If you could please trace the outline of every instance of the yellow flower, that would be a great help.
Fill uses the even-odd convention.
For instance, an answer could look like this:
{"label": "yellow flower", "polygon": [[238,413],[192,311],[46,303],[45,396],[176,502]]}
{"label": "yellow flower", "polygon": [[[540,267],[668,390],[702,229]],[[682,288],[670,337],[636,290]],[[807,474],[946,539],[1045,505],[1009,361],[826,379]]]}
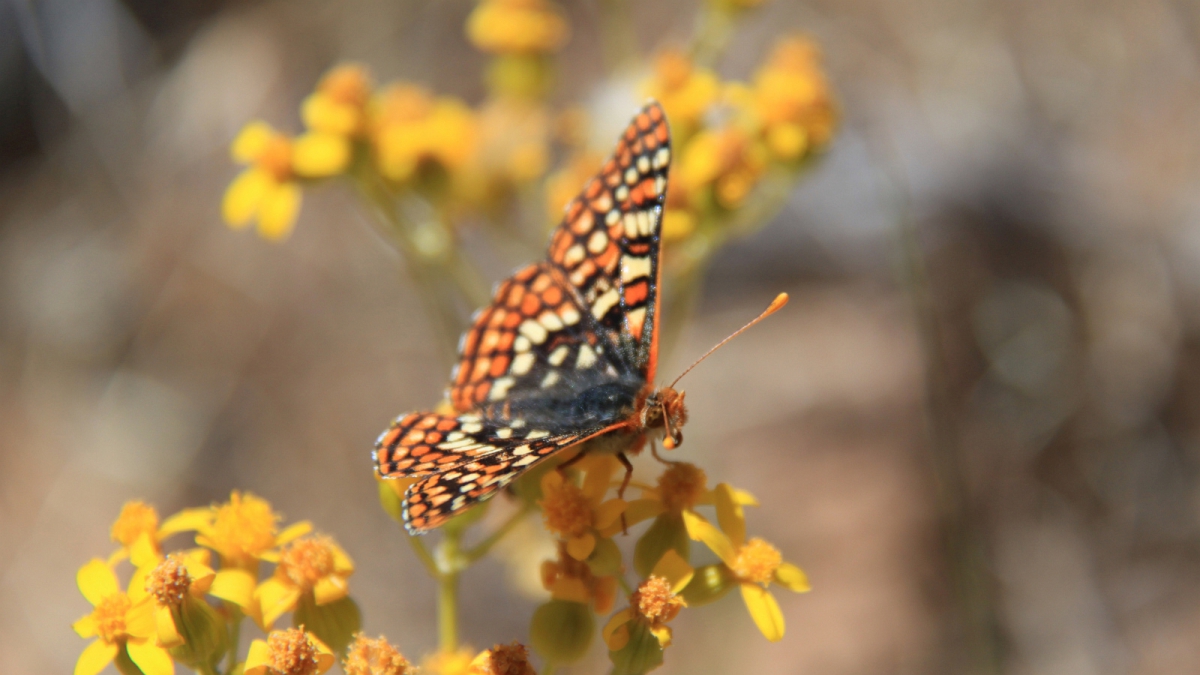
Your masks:
{"label": "yellow flower", "polygon": [[821,67],[819,49],[810,41],[800,37],[791,37],[783,40],[777,45],[769,59],[756,74],[750,96],[754,110],[762,123],[767,144],[773,154],[783,161],[794,161],[828,144],[836,124],[836,114],[829,85]]}
{"label": "yellow flower", "polygon": [[[208,521],[207,509],[188,509],[170,517],[160,526],[159,517],[155,508],[140,500],[126,502],[110,530],[112,540],[120,544],[122,548],[115,552],[109,559],[110,565],[133,554],[135,550],[143,551],[148,554],[161,556],[161,544],[164,539],[176,533],[196,530]],[[135,562],[135,566],[142,566]]]}
{"label": "yellow flower", "polygon": [[217,574],[210,566],[210,552],[204,549],[194,549],[186,552],[172,554],[165,558],[160,555],[147,559],[135,555],[132,561],[137,567],[130,584],[131,594],[135,596],[143,590],[153,598],[155,607],[154,615],[158,641],[162,646],[173,647],[183,643],[171,611],[182,605],[186,595],[199,600],[210,589]]}
{"label": "yellow flower", "polygon": [[650,576],[640,584],[630,599],[630,606],[612,617],[602,631],[603,638],[611,651],[620,651],[629,643],[631,634],[631,622],[639,623],[657,639],[660,649],[664,649],[671,644],[672,634],[668,624],[687,603],[678,595],[693,577],[694,571],[686,561],[672,550],[667,552],[655,567]]}
{"label": "yellow flower", "polygon": [[545,187],[547,212],[551,223],[557,223],[562,220],[567,203],[580,193],[583,185],[594,175],[603,162],[603,158],[599,154],[588,152],[581,152],[568,161],[562,168],[547,178]]}
{"label": "yellow flower", "polygon": [[344,551],[328,536],[302,538],[291,543],[280,553],[278,565],[273,576],[259,585],[254,594],[260,605],[263,625],[270,626],[281,615],[296,608],[302,596],[307,593],[313,594],[316,605],[324,605],[345,597],[348,592],[348,578],[354,571],[353,563]]}
{"label": "yellow flower", "polygon": [[561,551],[558,561],[547,560],[542,562],[541,571],[543,587],[551,592],[552,598],[592,605],[597,614],[607,614],[611,610],[615,600],[618,582],[614,576],[597,576],[588,564]]}
{"label": "yellow flower", "polygon": [[266,501],[251,494],[233,491],[229,502],[211,508],[212,520],[199,530],[196,540],[198,544],[215,550],[221,556],[221,568],[216,574],[210,593],[252,612],[258,606],[253,601],[257,578],[258,561],[279,562],[279,547],[311,531],[311,524],[306,521],[297,522],[280,532],[277,525],[280,518]]}
{"label": "yellow flower", "polygon": [[530,663],[528,649],[517,641],[509,644],[496,644],[491,649],[483,651],[472,660],[466,671],[467,675],[536,675],[536,672]]}
{"label": "yellow flower", "polygon": [[342,64],[327,73],[318,84],[313,94],[306,98],[302,105],[302,118],[309,129],[317,132],[350,138],[366,132],[367,105],[371,95],[372,85],[370,77],[365,68],[357,64]]}
{"label": "yellow flower", "polygon": [[360,633],[356,637],[349,649],[343,663],[343,669],[346,675],[406,675],[413,672],[413,668],[400,652],[382,636],[377,639],[371,639]]}
{"label": "yellow flower", "polygon": [[586,560],[596,548],[598,537],[610,537],[621,529],[620,517],[627,505],[625,501],[618,498],[603,501],[617,463],[612,456],[587,457],[581,464],[585,465],[586,474],[582,488],[564,478],[560,471],[548,471],[541,480],[543,499],[539,501],[547,529],[564,541],[569,555],[577,560]]}
{"label": "yellow flower", "polygon": [[475,657],[475,651],[465,647],[455,651],[440,651],[424,658],[421,664],[420,672],[432,675],[467,675]]}
{"label": "yellow flower", "polygon": [[335,661],[334,654],[319,639],[300,628],[290,628],[283,631],[272,631],[266,641],[256,639],[250,645],[243,671],[244,675],[318,675],[330,669]]}
{"label": "yellow flower", "polygon": [[400,83],[389,86],[371,102],[371,131],[376,163],[381,173],[392,181],[401,182],[412,179],[424,162],[434,162],[449,171],[456,170],[466,162],[475,148],[476,124],[472,112],[461,102],[449,97],[434,98],[424,89],[415,85]]}
{"label": "yellow flower", "polygon": [[676,49],[669,49],[659,53],[655,60],[653,74],[643,85],[645,95],[657,99],[663,106],[671,122],[673,134],[677,142],[690,136],[705,115],[720,98],[720,84],[716,75],[708,69],[696,67],[685,53]]}
{"label": "yellow flower", "polygon": [[225,194],[222,207],[223,216],[228,225],[236,229],[244,227],[252,220],[257,220],[259,234],[269,240],[281,240],[290,235],[301,203],[301,194],[292,165],[294,141],[277,132],[264,122],[256,121],[244,127],[232,144],[231,154],[236,162],[249,165],[230,185]]}
{"label": "yellow flower", "polygon": [[796,592],[807,592],[810,588],[806,575],[799,567],[784,561],[778,550],[760,538],[746,540],[744,514],[741,505],[736,502],[729,490],[718,490],[715,495],[720,530],[698,514],[688,511],[682,513],[689,536],[694,540],[702,541],[720,558],[729,573],[740,588],[743,599],[752,618],[765,637],[772,642],[782,639],[784,632],[784,618],[777,602],[766,588],[772,581]]}
{"label": "yellow flower", "polygon": [[462,199],[486,211],[495,210],[519,188],[541,178],[549,164],[551,131],[550,116],[544,107],[529,101],[510,98],[500,98],[489,101],[478,113],[478,141],[468,163],[458,177],[457,188]]}
{"label": "yellow flower", "polygon": [[561,48],[569,36],[569,27],[565,18],[557,7],[546,0],[483,0],[471,13],[466,22],[466,34],[471,43],[482,51],[502,55],[535,55],[552,53]]}
{"label": "yellow flower", "polygon": [[734,209],[742,204],[766,169],[768,155],[764,146],[739,126],[729,125],[719,129],[705,129],[692,138],[682,150],[677,176],[670,189],[676,192],[674,200],[669,193],[667,201],[693,209],[703,208],[713,203],[724,209]]}
{"label": "yellow flower", "polygon": [[74,623],[73,628],[83,638],[98,638],[85,648],[76,663],[74,675],[96,675],[124,651],[145,675],[169,675],[175,671],[172,659],[165,649],[156,643],[154,608],[147,593],[142,589],[139,598],[134,599],[135,586],[130,588],[130,593],[122,592],[115,574],[110,566],[102,560],[94,559],[78,570],[77,582],[81,592],[94,608],[92,612]]}

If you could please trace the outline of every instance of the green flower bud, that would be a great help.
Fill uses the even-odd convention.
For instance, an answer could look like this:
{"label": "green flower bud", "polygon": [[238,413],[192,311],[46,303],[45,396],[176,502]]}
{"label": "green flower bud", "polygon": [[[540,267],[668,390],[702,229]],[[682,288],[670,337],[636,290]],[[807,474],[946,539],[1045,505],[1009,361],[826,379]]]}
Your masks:
{"label": "green flower bud", "polygon": [[725,564],[719,563],[696,568],[692,579],[681,593],[689,607],[695,607],[715,601],[737,585],[737,580]]}
{"label": "green flower bud", "polygon": [[628,643],[621,650],[608,652],[613,666],[612,675],[639,675],[649,672],[662,665],[663,661],[663,650],[657,637],[652,633],[644,621],[632,621],[627,624],[630,635]]}
{"label": "green flower bud", "polygon": [[379,499],[382,506],[386,513],[394,520],[398,523],[403,524],[403,501],[386,479],[377,481]]}
{"label": "green flower bud", "polygon": [[598,577],[603,576],[614,576],[620,574],[622,570],[622,557],[620,549],[611,539],[603,538],[598,538],[594,549],[586,562],[592,574]]}
{"label": "green flower bud", "polygon": [[215,666],[224,655],[228,648],[228,635],[225,623],[219,614],[206,601],[189,596],[184,597],[179,605],[171,608],[171,615],[177,631],[185,643],[169,649],[169,653],[175,661],[194,669],[203,664]]}
{"label": "green flower bud", "polygon": [[634,568],[641,577],[647,578],[667,550],[674,549],[684,561],[689,560],[690,542],[686,528],[681,517],[670,513],[663,513],[658,516],[636,544],[634,554]]}
{"label": "green flower bud", "polygon": [[341,658],[356,633],[361,631],[361,613],[356,603],[348,596],[323,605],[317,605],[312,593],[305,593],[301,598],[293,614],[293,626],[298,627],[302,626],[319,639]]}
{"label": "green flower bud", "polygon": [[572,663],[583,657],[587,652],[595,632],[595,624],[592,612],[586,604],[562,600],[551,600],[536,609],[531,622],[530,639],[532,645],[546,660],[556,663]]}

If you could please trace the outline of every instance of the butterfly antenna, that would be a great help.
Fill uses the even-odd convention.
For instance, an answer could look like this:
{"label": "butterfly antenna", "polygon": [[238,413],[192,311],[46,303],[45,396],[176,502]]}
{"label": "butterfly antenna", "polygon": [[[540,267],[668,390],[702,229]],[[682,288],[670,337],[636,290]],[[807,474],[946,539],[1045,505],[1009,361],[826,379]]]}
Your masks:
{"label": "butterfly antenna", "polygon": [[681,379],[700,363],[720,348],[742,333],[771,315],[776,312],[787,304],[789,297],[787,293],[780,293],[760,315],[729,336],[713,347],[679,375],[668,387],[673,388]]}

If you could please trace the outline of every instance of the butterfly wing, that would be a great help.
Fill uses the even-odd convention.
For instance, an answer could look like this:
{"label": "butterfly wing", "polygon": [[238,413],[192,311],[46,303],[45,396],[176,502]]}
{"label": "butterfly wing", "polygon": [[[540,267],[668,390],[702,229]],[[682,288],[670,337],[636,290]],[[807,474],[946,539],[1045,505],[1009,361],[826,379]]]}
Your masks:
{"label": "butterfly wing", "polygon": [[624,369],[639,374],[644,382],[653,382],[657,363],[657,291],[659,280],[660,227],[671,154],[669,129],[661,106],[651,101],[628,125],[611,156],[566,208],[564,219],[552,235],[548,258],[573,290],[595,323],[599,335],[612,346]]}
{"label": "butterfly wing", "polygon": [[384,478],[416,477],[420,479],[406,490],[403,516],[406,528],[415,535],[441,525],[448,519],[497,492],[526,470],[559,450],[586,440],[587,435],[582,433],[555,434],[520,423],[501,424],[476,415],[447,415],[430,412],[402,415],[376,442],[375,457],[377,472]]}

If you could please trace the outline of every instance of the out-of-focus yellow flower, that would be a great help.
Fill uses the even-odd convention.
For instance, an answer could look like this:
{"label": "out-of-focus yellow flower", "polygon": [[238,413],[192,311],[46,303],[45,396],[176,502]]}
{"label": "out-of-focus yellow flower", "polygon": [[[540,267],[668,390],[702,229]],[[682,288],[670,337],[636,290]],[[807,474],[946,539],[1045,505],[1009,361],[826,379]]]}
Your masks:
{"label": "out-of-focus yellow flower", "polygon": [[614,576],[597,576],[586,562],[576,559],[570,555],[561,553],[557,561],[545,560],[541,566],[541,572],[543,587],[550,592],[554,599],[570,601],[593,606],[596,613],[605,615],[611,610],[615,600],[618,583]]}
{"label": "out-of-focus yellow flower", "polygon": [[371,639],[360,633],[351,645],[343,662],[343,669],[346,675],[407,675],[413,672],[413,668],[400,652],[382,636],[376,639]]}
{"label": "out-of-focus yellow flower", "polygon": [[372,85],[369,73],[363,66],[356,64],[342,64],[329,71],[318,84],[314,92],[305,99],[301,109],[302,117],[309,130],[338,136],[351,137],[365,133],[367,120],[367,105],[372,92]]}
{"label": "out-of-focus yellow flower", "polygon": [[425,161],[435,162],[449,171],[457,170],[468,160],[476,146],[476,124],[473,113],[460,101],[447,97],[434,98],[428,91],[415,85],[400,83],[389,86],[375,98],[371,105],[371,124],[376,163],[381,173],[392,181],[403,182],[413,177]]}
{"label": "out-of-focus yellow flower", "polygon": [[171,616],[172,609],[181,605],[186,595],[199,600],[212,586],[216,573],[210,566],[210,552],[205,549],[195,549],[165,557],[160,555],[148,557],[140,552],[134,554],[132,561],[137,567],[130,584],[130,597],[138,601],[146,593],[155,599],[155,622],[159,644],[168,647],[174,647],[184,642]]}
{"label": "out-of-focus yellow flower", "polygon": [[528,649],[517,641],[509,644],[496,644],[491,649],[483,651],[471,661],[466,671],[467,675],[536,675],[536,672],[530,663]]}
{"label": "out-of-focus yellow flower", "polygon": [[283,631],[272,631],[266,640],[255,640],[251,643],[244,666],[244,675],[318,675],[330,669],[335,661],[334,654],[319,639],[299,628],[291,628]]}
{"label": "out-of-focus yellow flower", "polygon": [[[836,124],[836,113],[829,85],[821,66],[820,51],[814,43],[802,37],[790,37],[781,41],[754,77],[753,87],[749,94],[753,107],[763,126],[765,140],[773,155],[783,161],[795,161],[828,144]],[[734,98],[740,96],[735,89]]]}
{"label": "out-of-focus yellow flower", "polygon": [[[735,209],[743,203],[765,171],[768,158],[765,147],[739,126],[729,125],[719,129],[706,129],[698,133],[683,149],[678,170],[669,189],[676,192],[675,204],[696,210],[715,205],[725,209]],[[669,193],[668,202],[673,201]]]}
{"label": "out-of-focus yellow flower", "polygon": [[685,53],[676,49],[662,51],[655,59],[653,74],[643,85],[645,95],[655,98],[662,104],[668,116],[676,142],[685,141],[698,126],[704,116],[720,98],[720,84],[716,75],[710,70],[695,66]]}
{"label": "out-of-focus yellow flower", "polygon": [[130,555],[136,547],[161,556],[161,544],[164,539],[176,533],[196,530],[208,522],[210,517],[207,509],[187,509],[170,517],[160,526],[158,513],[154,507],[140,500],[134,500],[125,503],[110,531],[112,540],[120,544],[121,548],[110,557],[109,563],[112,564]]}
{"label": "out-of-focus yellow flower", "polygon": [[577,560],[586,560],[596,548],[598,537],[610,537],[621,529],[620,518],[627,505],[625,501],[618,498],[603,501],[616,466],[616,459],[610,456],[588,456],[581,462],[586,472],[582,488],[566,479],[560,471],[549,471],[542,477],[541,484],[543,499],[539,501],[547,529],[564,541],[569,555]]}
{"label": "out-of-focus yellow flower", "polygon": [[687,530],[692,539],[705,543],[722,561],[729,573],[739,586],[746,606],[756,625],[769,641],[781,640],[784,633],[784,618],[777,602],[766,588],[772,581],[796,592],[807,592],[810,588],[806,575],[799,567],[783,561],[780,552],[767,542],[759,538],[746,539],[744,513],[741,505],[736,502],[729,491],[719,490],[715,492],[719,529],[694,512],[684,511],[683,516]]}
{"label": "out-of-focus yellow flower", "polygon": [[555,52],[564,45],[569,36],[569,26],[560,9],[547,0],[482,0],[467,19],[466,28],[467,37],[474,46],[482,51],[500,55],[539,55]]}
{"label": "out-of-focus yellow flower", "polygon": [[312,592],[316,606],[325,605],[345,597],[348,592],[348,578],[354,571],[353,563],[346,553],[328,536],[305,537],[294,541],[282,550],[274,575],[259,585],[254,593],[261,609],[263,625],[270,626],[281,615],[296,608],[303,594]]}
{"label": "out-of-focus yellow flower", "polygon": [[595,153],[583,152],[576,155],[559,170],[547,178],[545,191],[547,211],[551,223],[556,223],[562,219],[567,203],[581,192],[582,187],[596,172],[603,162],[603,158]]}
{"label": "out-of-focus yellow flower", "polygon": [[174,672],[173,661],[165,649],[156,643],[154,607],[149,596],[142,587],[139,599],[135,601],[129,593],[121,591],[117,578],[111,567],[104,560],[94,559],[78,570],[77,581],[80,591],[93,606],[93,611],[73,624],[74,630],[83,638],[98,638],[85,648],[76,663],[74,675],[96,675],[124,651],[145,675],[169,675]]}
{"label": "out-of-focus yellow flower", "polygon": [[422,659],[420,672],[430,675],[468,675],[469,670],[476,655],[472,649],[465,647],[455,651],[439,651]]}
{"label": "out-of-focus yellow flower", "polygon": [[276,131],[264,122],[254,121],[243,128],[232,144],[231,153],[235,161],[249,165],[230,185],[225,194],[222,206],[223,218],[232,227],[238,230],[257,219],[259,234],[267,239],[279,241],[290,235],[300,207],[301,193],[292,164],[295,142]]}
{"label": "out-of-focus yellow flower", "polygon": [[229,502],[211,508],[213,520],[198,531],[196,543],[214,550],[221,556],[221,568],[216,574],[210,593],[215,596],[231,602],[252,613],[258,606],[253,602],[259,560],[279,562],[279,547],[296,539],[311,531],[311,524],[306,521],[295,523],[282,531],[278,530],[279,517],[267,501],[248,493],[244,494],[233,491]]}
{"label": "out-of-focus yellow flower", "polygon": [[638,588],[630,598],[630,607],[614,615],[604,627],[602,634],[609,649],[615,652],[624,649],[631,639],[631,622],[641,623],[658,641],[660,648],[664,649],[671,644],[672,633],[667,623],[673,619],[687,603],[678,595],[693,577],[694,571],[686,561],[673,551],[668,551],[655,567],[653,572]]}
{"label": "out-of-focus yellow flower", "polygon": [[503,97],[491,100],[478,111],[479,132],[477,145],[468,162],[455,177],[458,196],[475,209],[490,213],[502,210],[517,190],[541,178],[549,165],[551,132],[550,115],[544,107],[530,100]]}

